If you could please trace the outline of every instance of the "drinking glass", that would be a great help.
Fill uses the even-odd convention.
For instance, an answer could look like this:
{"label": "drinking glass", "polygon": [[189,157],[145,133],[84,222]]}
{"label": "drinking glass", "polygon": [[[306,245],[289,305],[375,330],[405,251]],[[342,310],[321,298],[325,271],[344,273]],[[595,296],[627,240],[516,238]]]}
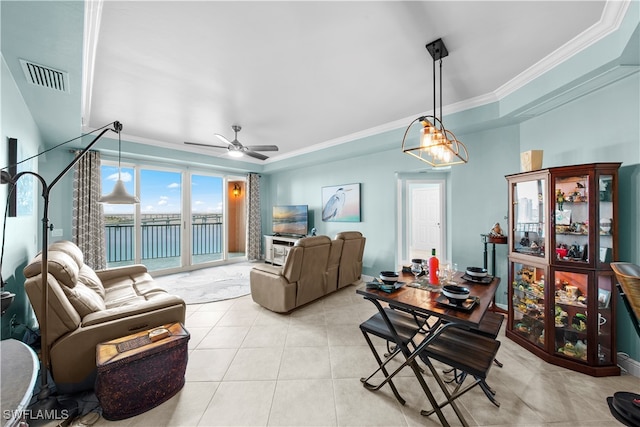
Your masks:
{"label": "drinking glass", "polygon": [[438,269],[437,276],[438,274],[439,283],[438,290],[447,283],[448,275],[449,275],[448,271],[448,267],[444,266],[442,266]]}
{"label": "drinking glass", "polygon": [[[441,285],[443,284],[447,284],[448,281],[450,281],[450,268],[451,268],[449,263],[445,261],[440,266],[440,270],[443,270],[442,273],[440,271],[438,272],[440,280]],[[443,278],[440,277],[441,273],[445,277]]]}
{"label": "drinking glass", "polygon": [[458,266],[457,263],[452,263],[450,266],[450,275],[448,281],[450,282],[454,282],[455,275],[456,275],[458,270]]}
{"label": "drinking glass", "polygon": [[422,264],[423,263],[414,261],[411,265],[411,272],[414,274],[415,278],[414,284],[419,285],[420,285],[420,283],[418,279],[418,277],[422,272]]}

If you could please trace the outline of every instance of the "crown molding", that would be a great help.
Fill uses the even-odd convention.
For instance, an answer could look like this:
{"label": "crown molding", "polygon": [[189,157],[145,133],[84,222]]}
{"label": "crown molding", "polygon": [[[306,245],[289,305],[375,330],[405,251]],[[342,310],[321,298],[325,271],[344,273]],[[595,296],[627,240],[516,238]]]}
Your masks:
{"label": "crown molding", "polygon": [[81,105],[81,117],[83,125],[88,124],[90,120],[91,104],[96,52],[99,35],[103,3],[103,0],[85,1],[84,27],[83,48],[82,86]]}
{"label": "crown molding", "polygon": [[529,68],[497,89],[494,93],[498,99],[502,99],[525,86],[557,66],[618,29],[622,22],[628,8],[631,0],[609,0],[605,4],[600,20]]}

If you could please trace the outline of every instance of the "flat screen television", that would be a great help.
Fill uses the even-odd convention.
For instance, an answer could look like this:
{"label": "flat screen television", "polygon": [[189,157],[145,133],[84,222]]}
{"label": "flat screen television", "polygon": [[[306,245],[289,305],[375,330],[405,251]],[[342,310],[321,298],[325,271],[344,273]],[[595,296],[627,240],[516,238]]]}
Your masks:
{"label": "flat screen television", "polygon": [[302,236],[307,235],[308,229],[308,205],[282,205],[273,207],[273,234],[285,235]]}

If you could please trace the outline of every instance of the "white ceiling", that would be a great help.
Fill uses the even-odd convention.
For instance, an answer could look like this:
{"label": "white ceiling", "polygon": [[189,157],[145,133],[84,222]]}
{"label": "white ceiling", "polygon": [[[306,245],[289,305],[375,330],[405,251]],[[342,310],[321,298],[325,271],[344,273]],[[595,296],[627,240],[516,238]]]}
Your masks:
{"label": "white ceiling", "polygon": [[[372,2],[314,1],[112,1],[84,3],[93,26],[85,30],[84,86],[81,113],[85,130],[97,128],[117,119],[124,124],[123,138],[133,141],[226,157],[226,150],[187,146],[183,141],[220,144],[215,132],[233,139],[232,123],[243,125],[237,139],[245,145],[276,144],[281,148],[268,162],[336,143],[381,127],[398,127],[432,108],[432,60],[424,45],[441,37],[450,53],[443,61],[443,104],[458,109],[498,100],[602,36],[603,16],[619,14],[625,3],[597,1],[411,1],[378,1]],[[41,54],[42,60],[59,61],[70,54],[58,43]],[[8,56],[3,40],[3,56]],[[6,14],[3,4],[3,26]]]}

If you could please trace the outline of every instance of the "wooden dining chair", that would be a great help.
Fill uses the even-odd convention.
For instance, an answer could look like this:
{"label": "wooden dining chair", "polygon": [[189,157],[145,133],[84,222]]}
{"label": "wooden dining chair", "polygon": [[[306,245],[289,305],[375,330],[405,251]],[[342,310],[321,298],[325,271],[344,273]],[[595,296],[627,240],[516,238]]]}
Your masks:
{"label": "wooden dining chair", "polygon": [[[479,386],[487,396],[492,396],[491,392],[487,390],[486,379],[500,346],[500,342],[492,338],[484,336],[466,329],[462,329],[451,323],[445,325],[440,329],[439,333],[419,354],[420,359],[427,365],[441,388],[446,397],[445,401],[439,404],[439,408],[451,404],[459,419],[465,424],[463,416],[453,402],[474,387]],[[464,381],[457,382],[453,391],[449,391],[445,383],[440,377],[432,362],[433,359],[449,366],[474,378],[473,382],[468,383],[463,387]],[[427,416],[435,412],[435,408],[428,411],[424,410],[420,414]]]}
{"label": "wooden dining chair", "polygon": [[[404,406],[406,400],[401,397],[394,384],[392,379],[403,367],[398,368],[391,375],[385,366],[398,355],[401,350],[400,345],[407,347],[410,345],[416,348],[417,344],[415,340],[421,329],[416,323],[413,317],[408,314],[389,308],[384,308],[385,313],[396,332],[397,339],[390,330],[380,311],[364,322],[360,324],[360,328],[366,341],[378,364],[379,368],[366,378],[361,378],[361,381],[365,387],[371,390],[379,390],[382,386],[388,382],[397,400]],[[369,335],[376,336],[386,341],[388,352],[383,355],[384,361],[380,356],[374,346]],[[370,383],[369,380],[379,372],[382,372],[385,377],[384,381],[376,385]],[[390,347],[389,343],[394,344],[393,348]]]}
{"label": "wooden dining chair", "polygon": [[[504,320],[504,316],[498,313],[487,311],[483,317],[478,327],[469,329],[472,332],[495,340],[499,334],[502,324]],[[495,398],[496,393],[483,378],[479,385],[487,397],[495,406],[500,407],[500,403]],[[445,373],[453,373],[453,379],[444,382],[450,383],[454,382],[461,385],[467,377],[468,373],[464,371],[459,371],[454,367],[443,371]],[[504,366],[497,358],[493,358],[493,363],[500,367]]]}

